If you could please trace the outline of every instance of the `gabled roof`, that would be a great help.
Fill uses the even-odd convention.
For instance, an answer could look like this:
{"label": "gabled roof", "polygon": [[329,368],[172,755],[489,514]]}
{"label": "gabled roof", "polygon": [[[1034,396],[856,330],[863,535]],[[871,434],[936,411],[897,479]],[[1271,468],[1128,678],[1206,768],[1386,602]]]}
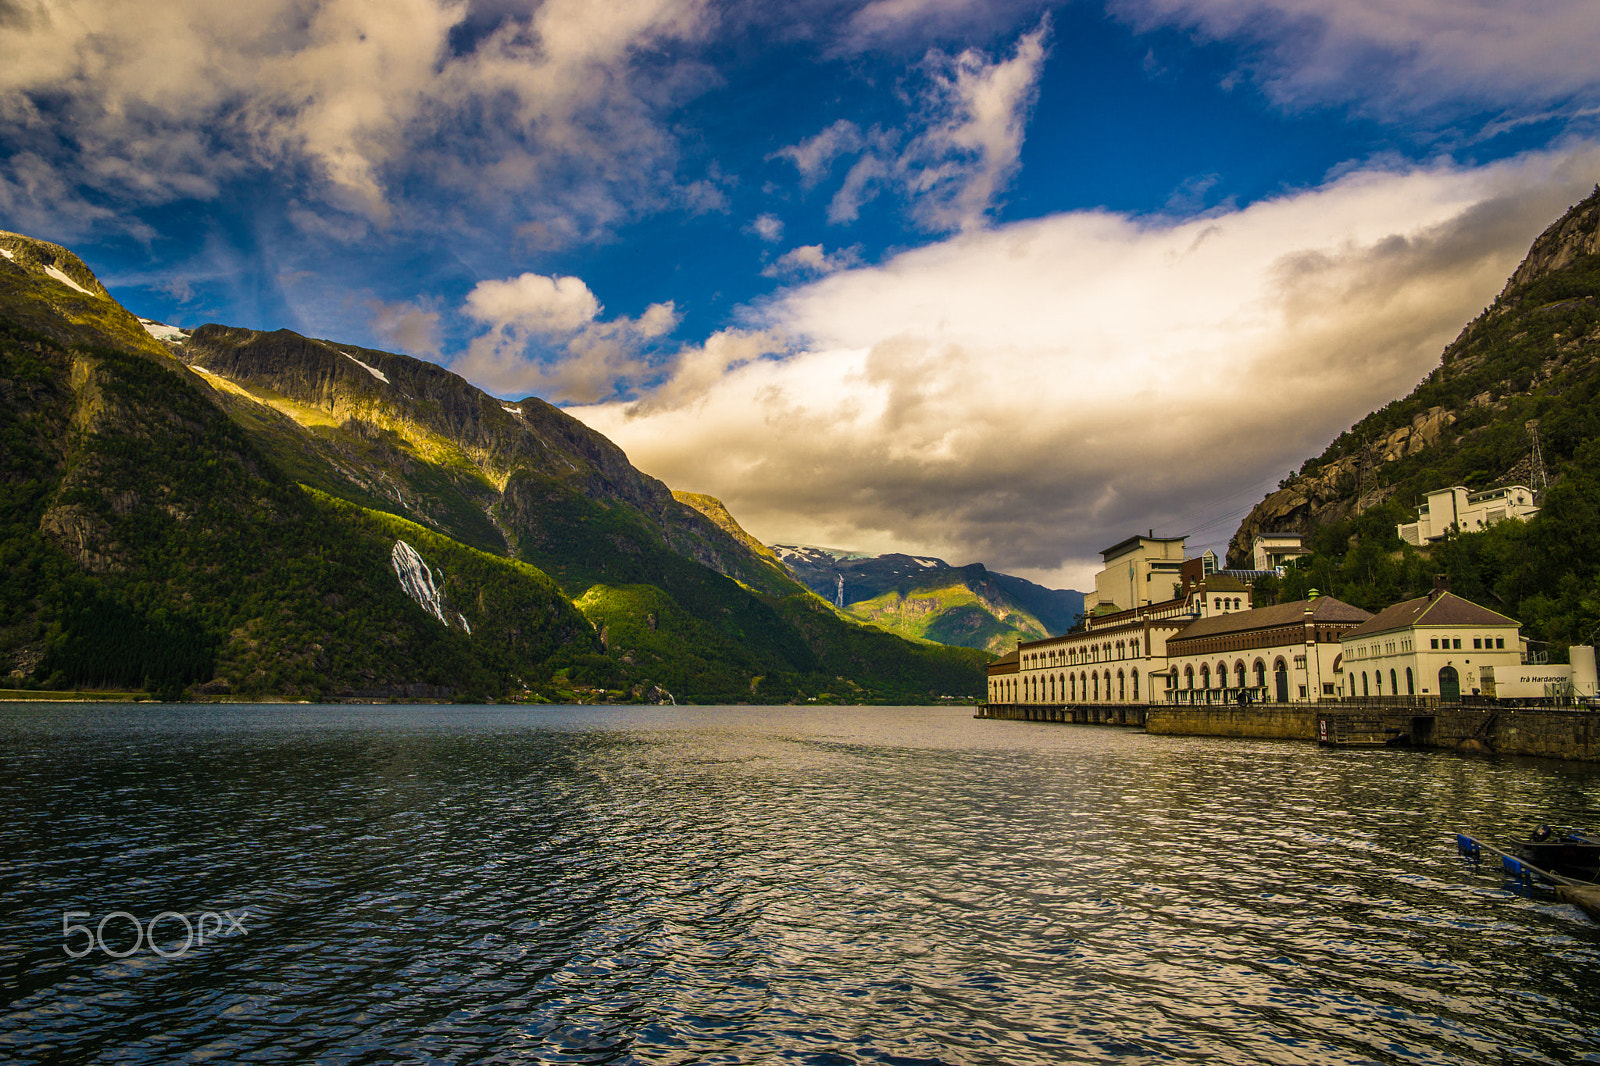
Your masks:
{"label": "gabled roof", "polygon": [[1418,626],[1519,626],[1517,621],[1447,591],[1410,600],[1391,606],[1361,625],[1343,634],[1341,639],[1348,640]]}
{"label": "gabled roof", "polygon": [[1362,622],[1372,617],[1368,612],[1329,596],[1325,596],[1312,600],[1303,600],[1200,619],[1167,639],[1169,652],[1175,642],[1274,628],[1303,622],[1310,603],[1312,620],[1319,623],[1353,623]]}
{"label": "gabled roof", "polygon": [[1020,648],[1014,648],[1009,652],[988,664],[988,673],[994,674],[1018,672],[1020,667]]}

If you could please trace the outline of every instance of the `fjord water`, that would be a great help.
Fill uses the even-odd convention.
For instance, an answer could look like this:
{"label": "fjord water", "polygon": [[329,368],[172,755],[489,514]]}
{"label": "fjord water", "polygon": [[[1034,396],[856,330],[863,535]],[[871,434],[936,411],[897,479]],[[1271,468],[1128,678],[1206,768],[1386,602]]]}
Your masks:
{"label": "fjord water", "polygon": [[[1452,833],[1461,826],[1506,839],[1542,821],[1600,826],[1600,770],[1392,751],[1333,752],[1297,744],[1154,737],[1111,728],[980,721],[958,708],[613,708],[0,705],[0,799],[3,803],[0,1061],[1056,1063],[1060,1062],[1475,1063],[1600,1061],[1600,929],[1573,909],[1458,859]],[[157,924],[159,954],[135,942],[131,924],[168,912],[229,914],[241,922],[188,949],[180,919]],[[118,910],[84,958],[67,957],[62,914],[90,929]]]}

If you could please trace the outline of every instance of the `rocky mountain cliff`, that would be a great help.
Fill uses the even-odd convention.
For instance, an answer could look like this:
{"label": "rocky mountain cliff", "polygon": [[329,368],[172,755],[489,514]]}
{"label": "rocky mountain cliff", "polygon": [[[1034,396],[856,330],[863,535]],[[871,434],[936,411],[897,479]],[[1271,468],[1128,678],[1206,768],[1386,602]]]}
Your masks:
{"label": "rocky mountain cliff", "polygon": [[186,334],[130,316],[69,251],[12,233],[0,235],[0,552],[8,561],[8,582],[0,594],[0,671],[18,683],[117,684],[233,694],[494,696],[603,690],[615,698],[717,701],[831,698],[909,700],[982,691],[981,654],[916,645],[839,618],[752,544],[635,469],[612,442],[535,397],[507,403],[420,359],[295,335],[208,325]]}
{"label": "rocky mountain cliff", "polygon": [[1229,565],[1246,566],[1253,537],[1260,532],[1299,532],[1307,534],[1385,505],[1404,521],[1427,491],[1462,483],[1475,490],[1513,482],[1533,486],[1532,429],[1537,428],[1547,479],[1558,478],[1582,442],[1600,435],[1600,407],[1594,392],[1600,377],[1600,188],[1572,208],[1538,237],[1498,298],[1445,349],[1440,364],[1411,394],[1364,418],[1257,505],[1243,521],[1229,544]]}
{"label": "rocky mountain cliff", "polygon": [[909,637],[1000,653],[1013,649],[1019,639],[1035,639],[1067,632],[1083,611],[1083,593],[1050,589],[1014,576],[991,572],[980,563],[954,568],[941,559],[898,554],[870,555],[802,545],[777,545],[774,550],[792,574],[814,592],[855,617]]}

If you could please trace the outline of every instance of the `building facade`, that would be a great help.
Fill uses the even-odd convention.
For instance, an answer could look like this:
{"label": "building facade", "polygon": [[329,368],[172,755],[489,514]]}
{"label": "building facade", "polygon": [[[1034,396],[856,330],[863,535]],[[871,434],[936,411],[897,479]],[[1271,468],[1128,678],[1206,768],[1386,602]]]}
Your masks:
{"label": "building facade", "polygon": [[1463,486],[1454,486],[1428,493],[1424,503],[1420,506],[1417,522],[1398,525],[1397,530],[1400,539],[1417,546],[1442,540],[1450,531],[1469,532],[1480,530],[1506,518],[1527,519],[1538,511],[1533,491],[1525,486],[1511,485],[1474,493]]}
{"label": "building facade", "polygon": [[1370,613],[1333,598],[1313,595],[1310,599],[1195,620],[1166,643],[1168,661],[1161,700],[1184,703],[1275,702],[1316,702],[1338,699],[1341,694],[1341,637],[1372,617]]}
{"label": "building facade", "polygon": [[1342,635],[1346,696],[1365,698],[1398,697],[1432,697],[1448,701],[1484,693],[1486,667],[1489,679],[1515,676],[1523,661],[1518,622],[1451,593],[1442,579],[1428,595],[1396,604]]}
{"label": "building facade", "polygon": [[1250,610],[1250,589],[1235,577],[1214,571],[1215,556],[1183,560],[1184,538],[1161,538],[1132,537],[1102,551],[1104,567],[1096,579],[1096,605],[1086,614],[1081,631],[1020,643],[1017,649],[989,667],[989,700],[993,704],[1148,703],[1165,699],[1168,639],[1197,620]]}

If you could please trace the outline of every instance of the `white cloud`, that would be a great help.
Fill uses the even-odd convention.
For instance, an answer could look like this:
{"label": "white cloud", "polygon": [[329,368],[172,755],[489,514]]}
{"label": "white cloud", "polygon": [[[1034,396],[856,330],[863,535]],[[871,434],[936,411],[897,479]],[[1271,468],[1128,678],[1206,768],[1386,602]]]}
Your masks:
{"label": "white cloud", "polygon": [[462,311],[490,329],[472,340],[467,352],[453,362],[452,369],[495,393],[519,397],[535,393],[553,401],[591,402],[611,396],[655,370],[644,353],[648,344],[672,332],[680,318],[671,301],[649,305],[641,316],[599,320],[603,307],[581,278],[526,273],[514,278],[480,281],[465,299]]}
{"label": "white cloud", "polygon": [[823,244],[797,246],[784,254],[762,271],[764,276],[775,277],[793,275],[826,275],[858,265],[860,261],[859,248],[840,249],[831,254],[825,252]]}
{"label": "white cloud", "polygon": [[1593,0],[1114,0],[1113,8],[1140,28],[1181,25],[1210,38],[1257,42],[1262,48],[1249,67],[1272,98],[1291,106],[1352,102],[1380,118],[1398,113],[1413,115],[1438,107],[1508,107],[1517,112],[1578,96],[1593,100],[1600,87],[1600,21]]}
{"label": "white cloud", "polygon": [[[1239,508],[1241,491],[1276,479],[1366,412],[1406,392],[1436,363],[1442,346],[1495,294],[1542,227],[1591,188],[1600,153],[1593,145],[1481,167],[1351,171],[1317,188],[1196,219],[1140,219],[1103,212],[1078,212],[969,233],[785,292],[755,315],[760,324],[797,339],[786,353],[702,364],[693,388],[666,389],[637,404],[609,403],[573,411],[623,446],[638,466],[672,485],[718,494],[758,537],[874,549],[909,550],[1084,584],[1096,550],[1133,530],[1199,527],[1217,516],[1189,514],[1210,498],[1219,514]],[[1211,529],[1216,542],[1232,532],[1229,522]]]}
{"label": "white cloud", "polygon": [[856,11],[846,23],[838,47],[844,50],[856,50],[936,37],[956,36],[967,39],[1007,29],[1031,17],[1036,19],[1038,11],[1050,6],[1050,0],[871,0]]}
{"label": "white cloud", "polygon": [[836,159],[843,155],[853,154],[862,148],[867,141],[858,126],[848,120],[840,119],[814,136],[792,146],[787,146],[772,154],[771,158],[785,158],[794,164],[801,177],[802,188],[812,188],[826,175]]}
{"label": "white cloud", "polygon": [[498,327],[516,327],[540,335],[570,333],[577,331],[595,319],[602,309],[599,301],[580,278],[569,276],[552,277],[531,273],[525,273],[515,278],[479,282],[466,297],[465,309],[474,319]]}
{"label": "white cloud", "polygon": [[763,240],[769,243],[775,243],[781,240],[785,229],[783,221],[775,215],[770,213],[763,213],[752,222],[750,230]]}
{"label": "white cloud", "polygon": [[1034,102],[1045,56],[1048,23],[1021,37],[1012,58],[994,64],[972,49],[952,58],[935,55],[928,61],[936,67],[928,107],[935,120],[909,145],[899,164],[915,203],[918,220],[934,231],[977,228],[1014,172],[1020,157],[1025,123]]}
{"label": "white cloud", "polygon": [[921,72],[928,80],[909,119],[909,136],[875,127],[864,133],[849,120],[839,120],[813,137],[773,154],[791,161],[799,172],[802,190],[816,186],[840,158],[856,157],[829,203],[828,220],[836,225],[856,221],[863,206],[891,187],[907,198],[913,219],[925,230],[940,232],[980,228],[1015,171],[1046,55],[1049,20],[1019,38],[1011,58],[993,61],[974,48],[953,56],[932,50],[922,59]]}

